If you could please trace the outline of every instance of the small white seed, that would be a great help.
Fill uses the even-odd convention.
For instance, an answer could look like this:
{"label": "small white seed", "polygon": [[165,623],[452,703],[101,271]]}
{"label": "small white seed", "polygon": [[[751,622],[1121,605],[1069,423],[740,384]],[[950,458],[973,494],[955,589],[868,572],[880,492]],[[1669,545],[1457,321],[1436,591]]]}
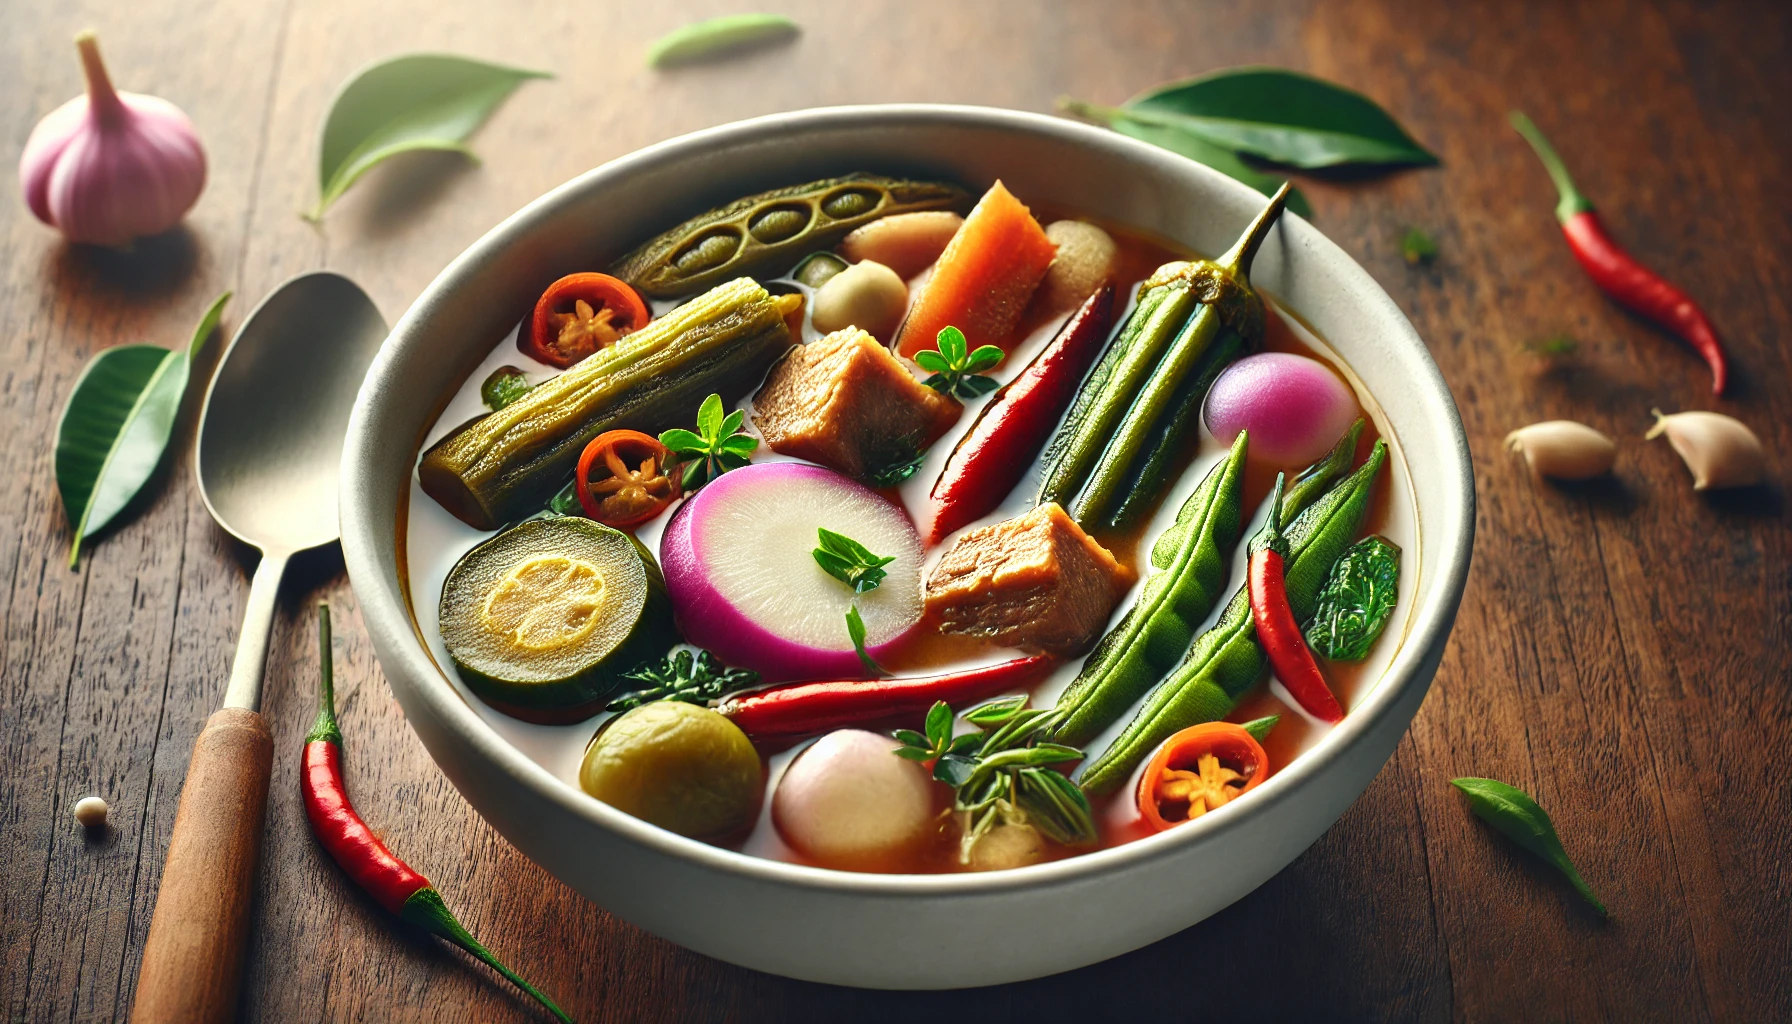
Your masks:
{"label": "small white seed", "polygon": [[1068,312],[1077,308],[1113,274],[1118,252],[1114,239],[1101,228],[1085,222],[1065,220],[1053,222],[1045,228],[1046,236],[1058,247],[1053,261],[1039,287],[1035,306],[1054,313]]}
{"label": "small white seed", "polygon": [[906,281],[936,262],[964,221],[960,215],[950,211],[922,211],[884,217],[856,229],[843,239],[837,251],[846,260],[856,263],[868,260],[885,265]]}
{"label": "small white seed", "polygon": [[1719,413],[1696,411],[1665,415],[1658,409],[1652,409],[1657,423],[1644,435],[1647,440],[1665,435],[1693,475],[1695,491],[1752,486],[1761,482],[1765,471],[1765,452],[1761,441],[1751,429],[1736,419]]}
{"label": "small white seed", "polygon": [[829,333],[849,327],[857,327],[868,332],[880,341],[887,343],[901,321],[907,306],[907,285],[894,271],[880,263],[864,260],[851,266],[837,274],[816,291],[813,301],[812,322],[817,331]]}
{"label": "small white seed", "polygon": [[1609,473],[1614,463],[1617,449],[1612,439],[1595,429],[1574,421],[1554,420],[1533,424],[1513,431],[1506,436],[1504,444],[1511,450],[1522,454],[1533,472],[1541,476],[1567,480],[1583,480]]}
{"label": "small white seed", "polygon": [[102,826],[107,822],[108,806],[105,800],[98,796],[88,796],[78,800],[74,807],[74,815],[78,823],[87,828],[96,828]]}

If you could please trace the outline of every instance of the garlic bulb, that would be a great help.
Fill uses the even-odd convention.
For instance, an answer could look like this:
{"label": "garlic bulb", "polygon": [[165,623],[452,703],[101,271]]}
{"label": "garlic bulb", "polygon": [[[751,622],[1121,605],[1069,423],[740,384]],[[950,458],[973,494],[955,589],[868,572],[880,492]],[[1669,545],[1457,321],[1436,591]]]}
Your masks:
{"label": "garlic bulb", "polygon": [[1645,435],[1646,440],[1665,435],[1693,474],[1695,491],[1751,486],[1762,481],[1765,469],[1765,452],[1762,443],[1752,430],[1738,420],[1719,413],[1696,411],[1667,415],[1653,408],[1657,422]]}
{"label": "garlic bulb", "polygon": [[1554,420],[1529,425],[1509,433],[1503,442],[1510,450],[1522,453],[1533,472],[1542,476],[1570,480],[1583,480],[1608,473],[1614,464],[1617,448],[1612,439],[1595,429],[1574,421]]}
{"label": "garlic bulb", "polygon": [[47,115],[30,134],[20,161],[20,178],[26,204],[39,219],[61,231],[71,241],[119,247],[172,228],[195,203],[206,181],[206,158],[195,129],[185,114],[171,103],[155,97],[115,90],[101,60],[93,32],[82,32],[76,39],[88,90]]}

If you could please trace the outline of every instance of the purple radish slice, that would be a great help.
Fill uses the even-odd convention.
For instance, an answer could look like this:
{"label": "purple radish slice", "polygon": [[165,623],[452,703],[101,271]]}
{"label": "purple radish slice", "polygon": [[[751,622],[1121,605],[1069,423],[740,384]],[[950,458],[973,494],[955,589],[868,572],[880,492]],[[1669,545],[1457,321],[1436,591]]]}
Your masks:
{"label": "purple radish slice", "polygon": [[875,659],[907,634],[921,618],[921,545],[911,522],[900,508],[852,480],[821,467],[797,463],[758,463],[728,472],[687,500],[668,525],[660,545],[661,563],[681,633],[689,643],[711,650],[722,662],[759,671],[767,682],[824,678],[860,678],[866,674],[849,637],[845,617],[854,595],[844,583],[826,573],[812,556],[821,526],[852,538],[878,556],[896,556],[879,588],[857,597],[869,654]]}

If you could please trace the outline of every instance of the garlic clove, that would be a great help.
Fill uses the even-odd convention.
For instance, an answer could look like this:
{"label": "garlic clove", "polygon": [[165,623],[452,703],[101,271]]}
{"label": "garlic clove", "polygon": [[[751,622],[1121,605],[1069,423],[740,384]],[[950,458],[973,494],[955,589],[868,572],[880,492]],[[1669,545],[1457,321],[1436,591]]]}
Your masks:
{"label": "garlic clove", "polygon": [[1568,480],[1583,480],[1609,473],[1614,463],[1617,450],[1614,440],[1595,429],[1574,421],[1555,420],[1536,423],[1513,431],[1506,436],[1504,443],[1511,450],[1523,454],[1532,471],[1540,476]]}
{"label": "garlic clove", "polygon": [[93,33],[85,32],[75,38],[87,81],[87,94],[71,100],[41,120],[29,138],[20,160],[20,185],[29,209],[42,221],[61,231],[70,241],[117,246],[173,228],[198,199],[206,181],[206,157],[192,123],[180,109],[160,98],[115,90],[102,63]]}
{"label": "garlic clove", "polygon": [[1749,427],[1732,417],[1708,411],[1694,411],[1665,415],[1658,409],[1652,409],[1657,422],[1645,435],[1645,440],[1665,436],[1693,474],[1695,491],[1752,486],[1761,482],[1765,473],[1765,450],[1759,438]]}

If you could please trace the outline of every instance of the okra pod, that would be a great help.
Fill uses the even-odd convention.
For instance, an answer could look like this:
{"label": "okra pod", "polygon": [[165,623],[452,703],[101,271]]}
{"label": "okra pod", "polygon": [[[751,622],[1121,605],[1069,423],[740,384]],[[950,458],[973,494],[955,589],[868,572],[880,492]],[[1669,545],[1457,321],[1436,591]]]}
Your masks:
{"label": "okra pod", "polygon": [[1062,717],[1053,741],[1076,747],[1090,740],[1134,703],[1175,664],[1219,598],[1226,579],[1228,563],[1242,527],[1242,497],[1248,434],[1241,430],[1226,459],[1214,467],[1180,508],[1175,522],[1157,541],[1151,551],[1152,574],[1147,578],[1141,595],[1119,624],[1098,643],[1075,680],[1060,697],[1053,711]]}
{"label": "okra pod", "polygon": [[[1261,675],[1267,658],[1256,639],[1247,590],[1241,588],[1226,608],[1218,624],[1195,640],[1184,660],[1152,695],[1119,738],[1080,772],[1078,782],[1091,795],[1105,793],[1124,783],[1136,766],[1170,735],[1192,725],[1222,718]],[[1290,551],[1284,575],[1288,600],[1298,622],[1310,617],[1334,561],[1350,546],[1366,515],[1374,483],[1386,459],[1386,443],[1378,440],[1364,464],[1299,515],[1286,531]]]}
{"label": "okra pod", "polygon": [[1201,362],[1172,403],[1173,411],[1148,441],[1149,456],[1131,477],[1131,484],[1125,489],[1118,508],[1107,524],[1111,529],[1124,530],[1136,524],[1149,514],[1183,461],[1182,457],[1191,439],[1195,436],[1204,399],[1213,382],[1246,348],[1244,338],[1236,331],[1223,326],[1219,336],[1203,355]]}
{"label": "okra pod", "polygon": [[[1265,308],[1248,281],[1251,262],[1283,208],[1288,191],[1286,186],[1275,194],[1229,251],[1217,260],[1174,263],[1158,269],[1141,292],[1168,287],[1186,302],[1197,304],[1171,334],[1151,335],[1150,344],[1135,346],[1127,355],[1126,363],[1099,395],[1093,415],[1077,426],[1077,439],[1070,446],[1076,476],[1088,476],[1068,508],[1073,519],[1087,529],[1108,524],[1127,480],[1150,455],[1150,438],[1176,416],[1175,400],[1224,325],[1233,328],[1252,346],[1262,339]],[[1144,496],[1147,503],[1156,499],[1156,492]]]}
{"label": "okra pod", "polygon": [[1300,512],[1331,487],[1332,483],[1349,470],[1354,460],[1356,449],[1365,425],[1365,420],[1359,416],[1323,458],[1306,469],[1289,484],[1282,501],[1278,525],[1286,529]]}

